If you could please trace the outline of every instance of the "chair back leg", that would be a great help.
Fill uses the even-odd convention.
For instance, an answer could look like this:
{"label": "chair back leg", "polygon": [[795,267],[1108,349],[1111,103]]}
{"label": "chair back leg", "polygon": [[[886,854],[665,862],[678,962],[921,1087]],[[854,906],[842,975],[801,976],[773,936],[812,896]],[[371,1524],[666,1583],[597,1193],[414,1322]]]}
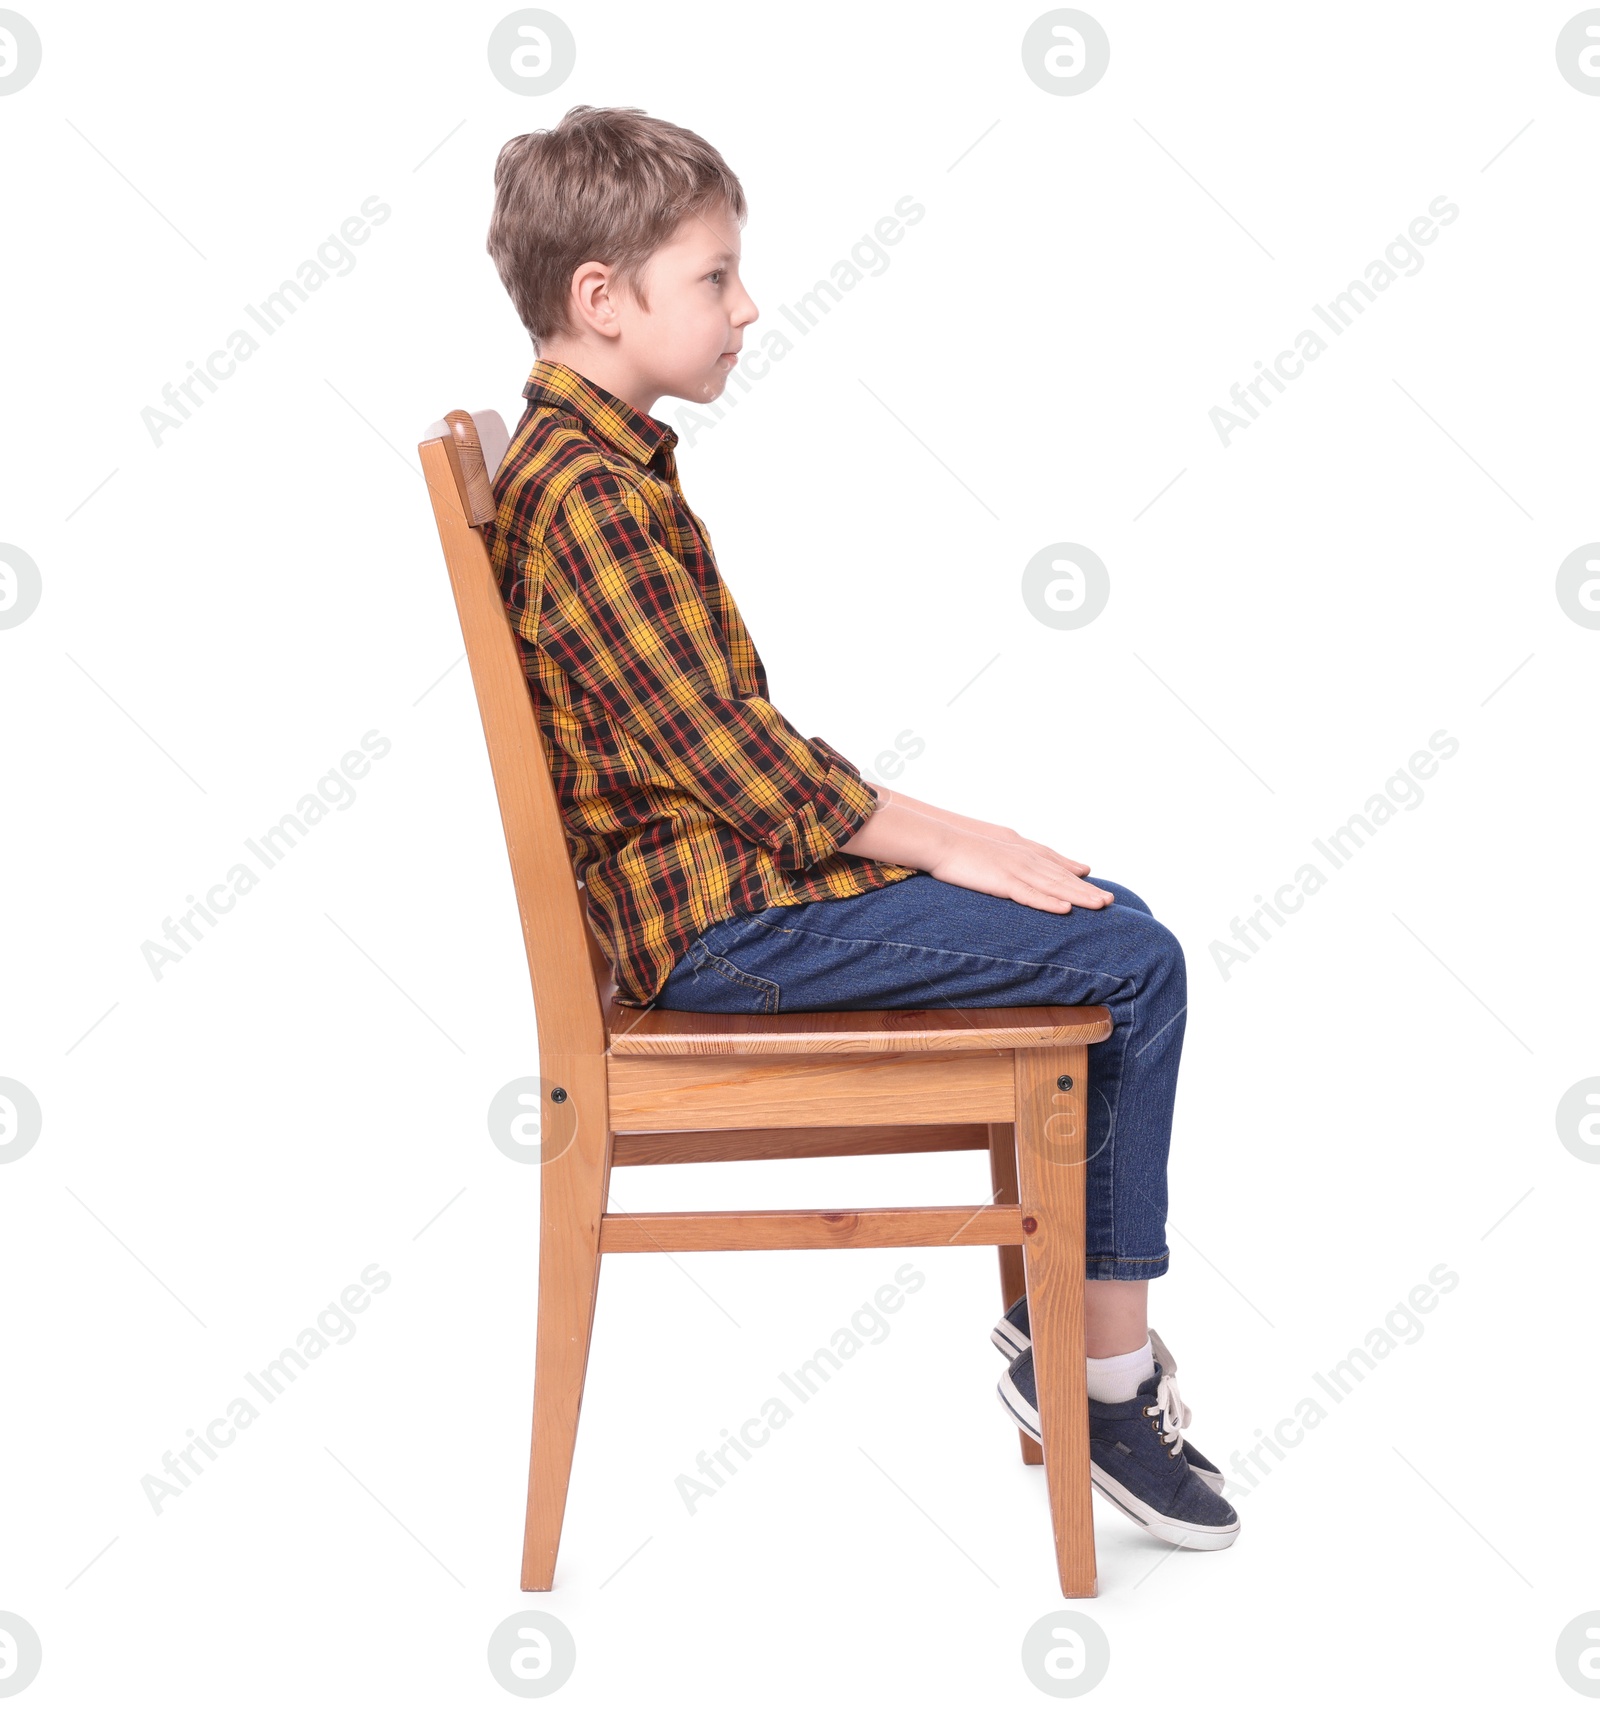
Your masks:
{"label": "chair back leg", "polygon": [[540,1113],[541,1222],[533,1416],[521,1586],[527,1592],[552,1588],[568,1490],[592,1330],[599,1272],[601,1220],[608,1194],[610,1144],[605,1057],[541,1057],[540,1075],[543,1103]]}
{"label": "chair back leg", "polygon": [[[989,1123],[992,1198],[995,1204],[1015,1205],[1019,1203],[1015,1140],[1015,1125],[1011,1123]],[[1022,1246],[1001,1246],[996,1248],[998,1254],[1003,1312],[1027,1290]],[[1042,1449],[1027,1432],[1019,1429],[1018,1433],[1023,1463],[1030,1465],[1040,1465],[1044,1462]]]}

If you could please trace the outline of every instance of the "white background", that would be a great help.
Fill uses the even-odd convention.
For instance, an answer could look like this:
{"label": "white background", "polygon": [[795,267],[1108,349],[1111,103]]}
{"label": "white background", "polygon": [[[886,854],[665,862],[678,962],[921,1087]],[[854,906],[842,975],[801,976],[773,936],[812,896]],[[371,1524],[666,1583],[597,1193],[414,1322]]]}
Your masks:
{"label": "white background", "polygon": [[[1600,106],[1558,76],[1553,46],[1572,5],[1095,5],[1112,57],[1096,88],[1060,99],[1023,74],[1028,7],[566,5],[578,66],[553,94],[516,96],[488,72],[496,6],[62,7],[28,3],[44,66],[0,111],[7,224],[3,537],[40,566],[38,611],[0,636],[6,875],[0,1070],[40,1100],[40,1141],[0,1174],[4,1480],[0,1602],[40,1632],[45,1664],[26,1701],[499,1703],[487,1637],[520,1607],[556,1612],[578,1643],[565,1702],[1033,1702],[1021,1638],[1059,1607],[1044,1486],[994,1397],[999,1290],[989,1250],[614,1258],[606,1264],[556,1590],[518,1591],[533,1353],[538,1178],[489,1143],[489,1098],[537,1065],[534,1016],[491,777],[415,443],[445,409],[497,407],[514,428],[532,352],[483,248],[498,146],[581,103],[640,105],[719,146],[750,196],[743,271],[768,327],[907,194],[927,217],[718,424],[680,446],[681,472],[791,720],[867,768],[906,729],[926,743],[898,780],[918,797],[1011,824],[1135,888],[1183,940],[1192,988],[1172,1162],[1172,1269],[1151,1297],[1211,1458],[1248,1448],[1440,1263],[1460,1286],[1239,1504],[1244,1533],[1225,1555],[1172,1554],[1097,1505],[1105,1676],[1098,1702],[1323,1702],[1433,1690],[1468,1702],[1564,1702],[1556,1635],[1600,1600],[1593,1570],[1592,1233],[1600,1175],[1558,1141],[1557,1100],[1597,1073],[1593,885],[1597,634],[1560,609],[1556,566],[1600,532],[1593,325]],[[989,1196],[983,1157],[619,1171],[626,1208],[969,1202]],[[909,1258],[928,1281],[870,1346],[692,1517],[673,1486]],[[140,1486],[370,1263],[393,1282],[335,1347],[157,1517]],[[140,950],[373,729],[393,748],[337,810],[158,981]],[[141,415],[372,195],[393,214],[298,314],[157,447]],[[1441,194],[1460,218],[1226,449],[1207,417]],[[1460,751],[1287,925],[1225,980],[1209,949],[1441,729]],[[1059,541],[1087,544],[1109,567],[1109,606],[1079,631],[1043,626],[1021,600],[1022,566]]]}

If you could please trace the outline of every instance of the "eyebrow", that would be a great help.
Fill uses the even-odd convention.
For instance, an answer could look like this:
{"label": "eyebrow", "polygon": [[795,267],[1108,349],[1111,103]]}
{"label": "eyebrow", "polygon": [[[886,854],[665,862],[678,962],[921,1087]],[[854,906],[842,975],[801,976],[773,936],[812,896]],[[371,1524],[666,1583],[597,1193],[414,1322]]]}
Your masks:
{"label": "eyebrow", "polygon": [[724,251],[708,258],[706,265],[725,265],[738,262],[741,258],[738,254],[728,251]]}

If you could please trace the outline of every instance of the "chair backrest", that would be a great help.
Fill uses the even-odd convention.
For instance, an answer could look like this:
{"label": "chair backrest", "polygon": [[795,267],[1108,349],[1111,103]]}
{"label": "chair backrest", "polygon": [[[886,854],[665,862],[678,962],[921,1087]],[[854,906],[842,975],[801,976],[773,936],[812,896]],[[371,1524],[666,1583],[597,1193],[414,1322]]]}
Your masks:
{"label": "chair backrest", "polygon": [[541,1058],[604,1053],[608,1045],[603,1012],[613,982],[610,964],[589,926],[563,830],[543,739],[498,581],[480,528],[496,514],[491,483],[510,441],[499,413],[455,411],[433,426],[418,448],[452,586],[499,803],[533,989]]}

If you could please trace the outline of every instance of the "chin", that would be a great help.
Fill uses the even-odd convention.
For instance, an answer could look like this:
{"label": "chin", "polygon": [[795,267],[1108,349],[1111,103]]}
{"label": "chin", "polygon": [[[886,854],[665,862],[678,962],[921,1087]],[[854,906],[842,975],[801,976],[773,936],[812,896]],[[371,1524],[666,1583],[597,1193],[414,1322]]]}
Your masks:
{"label": "chin", "polygon": [[713,370],[694,378],[685,376],[680,384],[674,384],[664,388],[664,395],[680,398],[694,403],[708,403],[721,396],[726,389],[729,373],[718,369],[713,364]]}

